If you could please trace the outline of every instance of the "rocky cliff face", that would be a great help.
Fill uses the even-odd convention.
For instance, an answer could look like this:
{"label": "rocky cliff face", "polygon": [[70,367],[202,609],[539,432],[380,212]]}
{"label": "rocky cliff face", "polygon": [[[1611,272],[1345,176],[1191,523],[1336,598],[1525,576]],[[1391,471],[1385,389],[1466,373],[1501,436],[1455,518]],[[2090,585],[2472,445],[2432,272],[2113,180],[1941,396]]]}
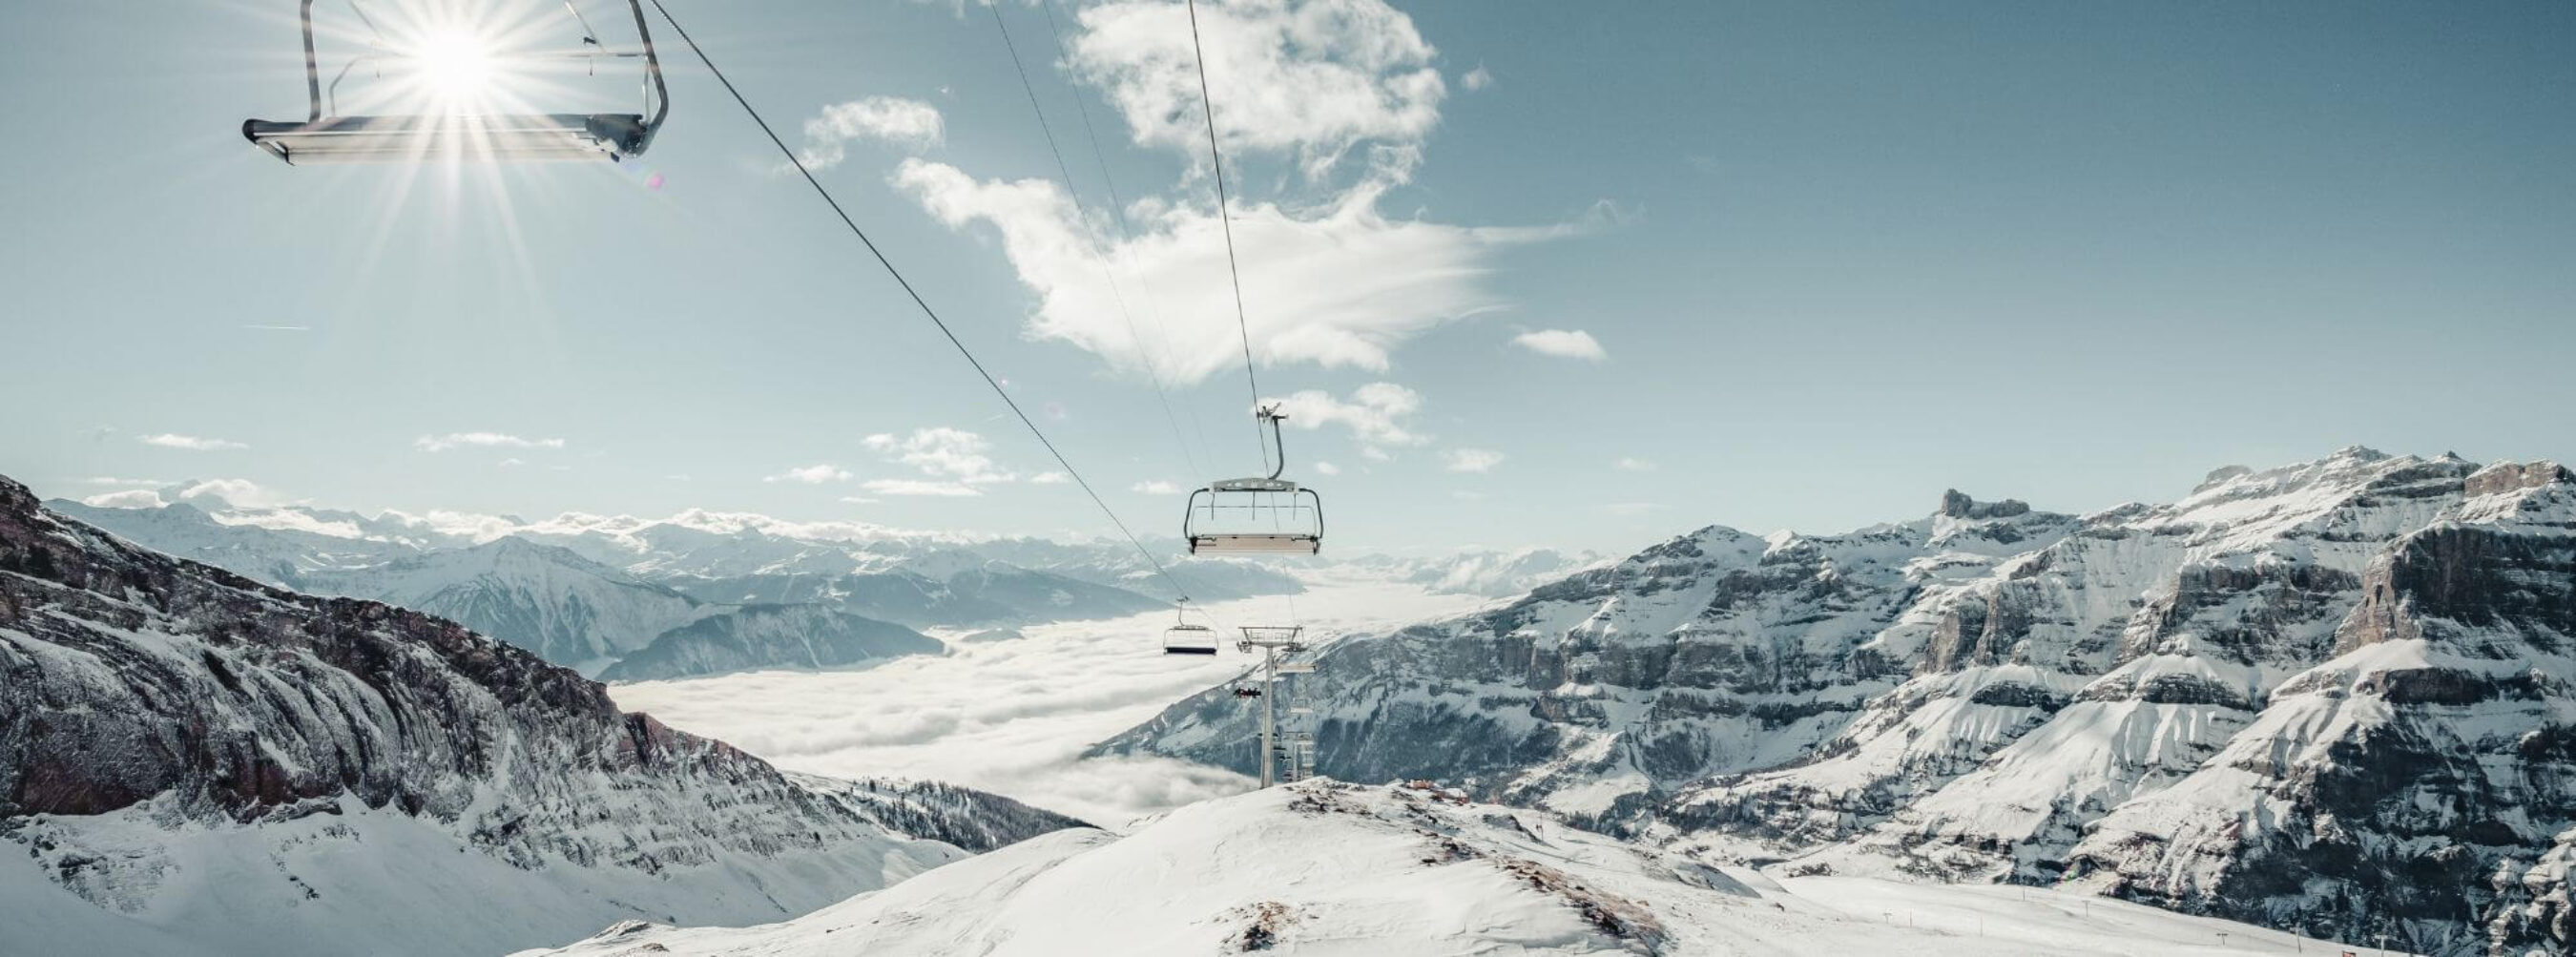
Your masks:
{"label": "rocky cliff face", "polygon": [[[0,478],[0,837],[17,845],[0,897],[0,936],[35,941],[54,923],[98,923],[102,952],[492,952],[567,938],[620,914],[723,920],[785,916],[950,860],[962,852],[935,837],[981,833],[986,843],[1071,823],[988,796],[869,800],[791,780],[755,757],[617,710],[598,684],[445,620],[373,602],[303,596],[142,549],[41,509],[24,487]],[[457,924],[402,944],[366,943],[375,931]],[[385,881],[387,866],[407,869],[402,882]]]}
{"label": "rocky cliff face", "polygon": [[[2361,940],[2383,931],[2423,952],[2567,946],[2566,833],[2576,824],[2566,715],[2575,714],[2576,480],[2551,463],[2488,466],[2348,449],[2324,460],[2265,471],[2223,468],[2178,502],[2068,517],[1949,493],[1931,518],[1837,536],[1757,538],[1713,527],[1554,584],[1500,609],[1324,648],[1302,691],[1316,709],[1321,771],[1354,780],[1431,776],[1471,780],[1477,793],[1559,810],[1601,829],[1647,833],[1713,857],[1770,861],[1803,873],[1898,872],[1941,879],[2059,882],[2175,907]],[[1245,711],[1212,692],[1104,745],[1249,766]]]}

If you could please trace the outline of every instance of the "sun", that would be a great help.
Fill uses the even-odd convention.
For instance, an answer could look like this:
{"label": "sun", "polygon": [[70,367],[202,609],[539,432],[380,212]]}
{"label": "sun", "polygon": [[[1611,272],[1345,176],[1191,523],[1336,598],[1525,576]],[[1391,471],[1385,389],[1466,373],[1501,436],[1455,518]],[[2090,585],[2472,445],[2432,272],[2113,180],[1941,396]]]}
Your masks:
{"label": "sun", "polygon": [[417,67],[417,77],[425,92],[452,111],[464,111],[482,102],[492,91],[497,66],[492,43],[472,31],[458,28],[439,28],[423,32],[410,57]]}

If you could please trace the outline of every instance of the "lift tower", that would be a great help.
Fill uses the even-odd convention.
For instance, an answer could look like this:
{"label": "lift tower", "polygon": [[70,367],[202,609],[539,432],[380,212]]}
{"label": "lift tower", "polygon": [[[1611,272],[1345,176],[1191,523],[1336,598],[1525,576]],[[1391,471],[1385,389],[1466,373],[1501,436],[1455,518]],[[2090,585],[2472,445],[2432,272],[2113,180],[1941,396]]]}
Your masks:
{"label": "lift tower", "polygon": [[[1302,626],[1239,626],[1243,636],[1238,649],[1249,654],[1256,651],[1262,654],[1260,699],[1261,705],[1259,776],[1260,785],[1265,788],[1277,783],[1279,766],[1282,759],[1276,713],[1278,678],[1284,674],[1312,673],[1316,667],[1310,662],[1281,662],[1281,656],[1304,650],[1308,646],[1301,640]],[[1306,761],[1300,759],[1290,773],[1291,779],[1302,776]]]}

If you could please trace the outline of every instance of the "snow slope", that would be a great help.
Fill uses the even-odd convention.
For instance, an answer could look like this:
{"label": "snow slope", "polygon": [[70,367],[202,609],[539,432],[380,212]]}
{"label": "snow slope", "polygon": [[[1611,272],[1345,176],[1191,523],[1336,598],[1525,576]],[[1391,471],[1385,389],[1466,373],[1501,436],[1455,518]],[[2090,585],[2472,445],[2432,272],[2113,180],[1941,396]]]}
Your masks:
{"label": "snow slope", "polygon": [[2326,946],[2240,925],[2051,893],[1915,887],[1852,879],[1770,879],[1657,854],[1529,812],[1443,799],[1436,792],[1316,780],[1185,807],[1122,837],[1096,831],[1065,831],[1024,842],[785,922],[745,928],[676,928],[640,922],[617,925],[577,945],[543,953],[560,957],[657,954],[741,957],[822,957],[853,954],[973,954],[991,957],[1206,955],[1266,950],[1307,955],[1769,954],[2114,955],[2332,953]]}

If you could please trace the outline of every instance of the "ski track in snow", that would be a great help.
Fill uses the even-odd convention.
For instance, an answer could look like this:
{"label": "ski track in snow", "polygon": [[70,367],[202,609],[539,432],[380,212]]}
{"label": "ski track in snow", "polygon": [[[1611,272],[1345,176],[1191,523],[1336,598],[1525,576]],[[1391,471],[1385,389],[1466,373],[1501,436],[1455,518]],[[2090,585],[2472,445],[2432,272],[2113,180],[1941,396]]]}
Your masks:
{"label": "ski track in snow", "polygon": [[[949,643],[947,655],[898,658],[866,669],[816,672],[763,671],[694,679],[611,685],[611,695],[622,709],[645,711],[674,727],[729,742],[786,769],[840,777],[887,776],[932,779],[998,793],[1118,831],[1142,816],[1251,789],[1253,780],[1222,769],[1164,758],[1077,759],[1084,748],[1152,718],[1172,702],[1232,678],[1257,661],[1226,644],[1214,658],[1161,654],[1159,638],[1173,616],[1154,613],[1123,618],[1024,626],[1017,640],[963,642],[972,629],[933,633]],[[1493,600],[1476,596],[1427,593],[1417,586],[1329,572],[1309,574],[1309,593],[1214,603],[1208,609],[1225,635],[1236,626],[1289,620],[1293,608],[1318,642],[1472,610]]]}

